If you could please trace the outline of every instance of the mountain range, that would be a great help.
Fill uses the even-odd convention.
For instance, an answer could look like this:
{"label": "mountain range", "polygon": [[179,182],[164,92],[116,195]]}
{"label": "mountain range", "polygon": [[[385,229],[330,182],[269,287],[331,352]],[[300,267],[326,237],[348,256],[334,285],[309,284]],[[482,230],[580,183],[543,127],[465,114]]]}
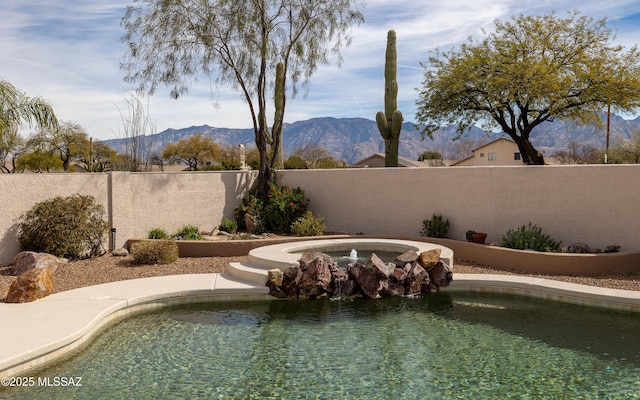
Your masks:
{"label": "mountain range", "polygon": [[[384,152],[384,141],[378,131],[375,121],[363,118],[339,118],[324,117],[284,124],[283,137],[285,157],[308,144],[323,147],[335,160],[343,160],[348,164],[352,164],[375,153]],[[582,145],[603,149],[605,145],[605,129],[592,125],[581,126],[559,120],[541,124],[532,132],[531,141],[534,146],[548,156],[556,150],[565,149],[570,141],[576,141]],[[220,128],[203,125],[177,129],[167,129],[157,134],[145,136],[143,146],[149,150],[149,154],[158,153],[168,144],[195,134],[200,134],[211,137],[219,146],[236,146],[243,143],[247,148],[255,147],[253,129],[240,129]],[[456,130],[454,125],[441,128],[433,134],[433,139],[428,138],[422,139],[419,128],[412,123],[404,122],[400,136],[399,155],[415,161],[424,150],[434,150],[444,154],[446,158],[463,158],[452,155],[455,144]],[[634,131],[640,131],[640,117],[632,120],[626,120],[618,116],[611,116],[611,147],[620,139],[629,139]],[[487,142],[507,135],[500,132],[487,132],[474,126],[462,137],[468,137],[476,141],[483,140]],[[102,141],[118,152],[125,152],[127,137]],[[606,121],[606,115],[602,115],[603,121]]]}

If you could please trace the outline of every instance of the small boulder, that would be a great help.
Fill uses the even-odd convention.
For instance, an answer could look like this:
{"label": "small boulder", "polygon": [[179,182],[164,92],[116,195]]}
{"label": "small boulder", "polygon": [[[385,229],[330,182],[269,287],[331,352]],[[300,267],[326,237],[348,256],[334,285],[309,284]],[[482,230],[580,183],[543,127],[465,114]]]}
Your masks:
{"label": "small boulder", "polygon": [[[404,278],[406,278],[406,274],[403,270],[399,268],[395,268],[394,273],[389,278],[386,282],[386,285],[381,289],[381,294],[387,296],[404,296],[405,292],[405,285]],[[397,274],[396,271],[400,271]],[[398,279],[398,275],[401,279]]]}
{"label": "small boulder", "polygon": [[410,264],[417,260],[419,256],[414,250],[410,250],[395,258],[394,263],[397,267],[403,267],[407,264]]}
{"label": "small boulder", "polygon": [[248,233],[253,234],[257,232],[257,229],[259,225],[259,218],[248,213],[244,214],[244,219],[246,227]]}
{"label": "small boulder", "polygon": [[409,271],[405,280],[405,295],[414,295],[419,294],[423,292],[425,287],[429,285],[430,279],[428,272],[420,265],[422,264],[415,262]]}
{"label": "small boulder", "polygon": [[18,276],[34,268],[43,269],[50,269],[52,273],[56,272],[59,266],[65,263],[65,261],[53,255],[46,253],[41,253],[30,251],[24,251],[17,254],[13,261],[13,275]]}
{"label": "small boulder", "polygon": [[323,297],[331,293],[332,289],[331,274],[330,264],[327,263],[326,257],[318,256],[310,262],[305,261],[306,269],[301,258],[300,264],[303,273],[298,286],[300,296],[311,298]]}
{"label": "small boulder", "polygon": [[288,297],[287,293],[284,292],[281,287],[275,285],[272,281],[268,280],[266,284],[266,285],[269,289],[269,295],[273,296],[277,298],[286,298]]}
{"label": "small boulder", "polygon": [[366,297],[373,298],[379,298],[381,290],[386,286],[387,278],[383,279],[375,272],[361,264],[355,263],[349,268],[349,273],[355,280]]}
{"label": "small boulder", "polygon": [[283,273],[283,281],[281,287],[282,291],[290,298],[298,298],[299,294],[298,285],[302,276],[302,271],[299,265],[294,265],[287,268]]}
{"label": "small boulder", "polygon": [[277,286],[282,286],[283,280],[283,275],[282,271],[278,268],[274,268],[276,269],[271,269],[267,271],[268,280]]}
{"label": "small boulder", "polygon": [[340,298],[353,296],[356,288],[356,284],[349,274],[346,269],[342,268],[335,271],[332,271],[332,275],[334,287],[333,290],[334,295]]}
{"label": "small boulder", "polygon": [[129,251],[126,248],[122,247],[120,248],[114,249],[111,253],[112,256],[119,257],[125,257],[129,255]]}
{"label": "small boulder", "polygon": [[300,267],[303,271],[307,269],[308,266],[319,261],[320,260],[328,267],[330,271],[335,271],[338,269],[338,265],[336,261],[332,257],[327,254],[320,252],[304,252],[298,262]]}
{"label": "small boulder", "polygon": [[569,253],[591,253],[591,249],[590,248],[587,244],[583,243],[573,243],[566,248],[566,252]]}
{"label": "small boulder", "polygon": [[434,267],[439,260],[441,253],[441,249],[437,248],[437,249],[430,250],[420,253],[418,260],[421,266],[427,270]]}
{"label": "small boulder", "polygon": [[433,268],[428,270],[430,281],[431,279],[431,287],[437,290],[441,287],[445,287],[449,285],[453,278],[453,272],[451,267],[444,261],[440,260],[436,264]]}
{"label": "small boulder", "polygon": [[364,265],[364,267],[375,274],[379,278],[385,280],[392,274],[393,270],[386,265],[375,253],[372,253],[370,258]]}
{"label": "small boulder", "polygon": [[12,283],[7,294],[5,302],[10,303],[22,303],[31,302],[47,296],[53,292],[53,282],[51,269],[45,268],[34,268],[20,275]]}

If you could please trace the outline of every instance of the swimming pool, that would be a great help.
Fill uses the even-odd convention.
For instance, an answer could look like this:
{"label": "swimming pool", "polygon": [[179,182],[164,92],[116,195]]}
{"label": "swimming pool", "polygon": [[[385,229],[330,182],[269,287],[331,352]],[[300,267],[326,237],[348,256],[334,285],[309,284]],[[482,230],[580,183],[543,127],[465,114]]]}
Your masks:
{"label": "swimming pool", "polygon": [[415,298],[390,298],[375,300],[331,301],[273,301],[210,303],[167,308],[129,318],[103,332],[88,348],[65,361],[38,372],[34,377],[82,377],[82,387],[40,386],[0,391],[1,398],[95,399],[104,398],[350,398],[408,399],[419,398],[624,398],[637,396],[640,390],[640,319],[639,315],[522,297],[461,292],[441,293]]}

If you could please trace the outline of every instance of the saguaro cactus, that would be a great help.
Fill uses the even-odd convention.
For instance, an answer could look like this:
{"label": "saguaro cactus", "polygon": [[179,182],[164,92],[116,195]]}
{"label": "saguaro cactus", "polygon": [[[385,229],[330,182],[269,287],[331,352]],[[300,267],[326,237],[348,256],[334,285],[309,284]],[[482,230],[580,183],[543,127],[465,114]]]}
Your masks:
{"label": "saguaro cactus", "polygon": [[385,141],[385,167],[398,167],[398,154],[399,138],[403,120],[402,112],[397,109],[397,96],[398,88],[396,79],[397,69],[396,34],[394,30],[388,30],[387,43],[385,62],[385,93],[384,97],[385,111],[381,111],[376,114],[376,120],[378,128]]}

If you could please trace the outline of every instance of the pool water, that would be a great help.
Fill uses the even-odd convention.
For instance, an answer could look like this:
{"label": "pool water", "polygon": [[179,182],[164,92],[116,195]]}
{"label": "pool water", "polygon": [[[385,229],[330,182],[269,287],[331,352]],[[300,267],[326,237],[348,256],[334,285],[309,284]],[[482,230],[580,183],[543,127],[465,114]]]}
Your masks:
{"label": "pool water", "polygon": [[513,296],[441,292],[414,298],[337,301],[324,300],[211,303],[169,308],[132,317],[104,331],[89,347],[69,359],[30,376],[45,377],[82,377],[82,387],[32,387],[0,391],[0,399],[106,399],[115,398],[150,399],[166,398],[179,399],[211,398],[226,399],[285,399],[289,398],[356,399],[582,398],[605,399],[633,398],[640,396],[640,316],[636,315]]}

